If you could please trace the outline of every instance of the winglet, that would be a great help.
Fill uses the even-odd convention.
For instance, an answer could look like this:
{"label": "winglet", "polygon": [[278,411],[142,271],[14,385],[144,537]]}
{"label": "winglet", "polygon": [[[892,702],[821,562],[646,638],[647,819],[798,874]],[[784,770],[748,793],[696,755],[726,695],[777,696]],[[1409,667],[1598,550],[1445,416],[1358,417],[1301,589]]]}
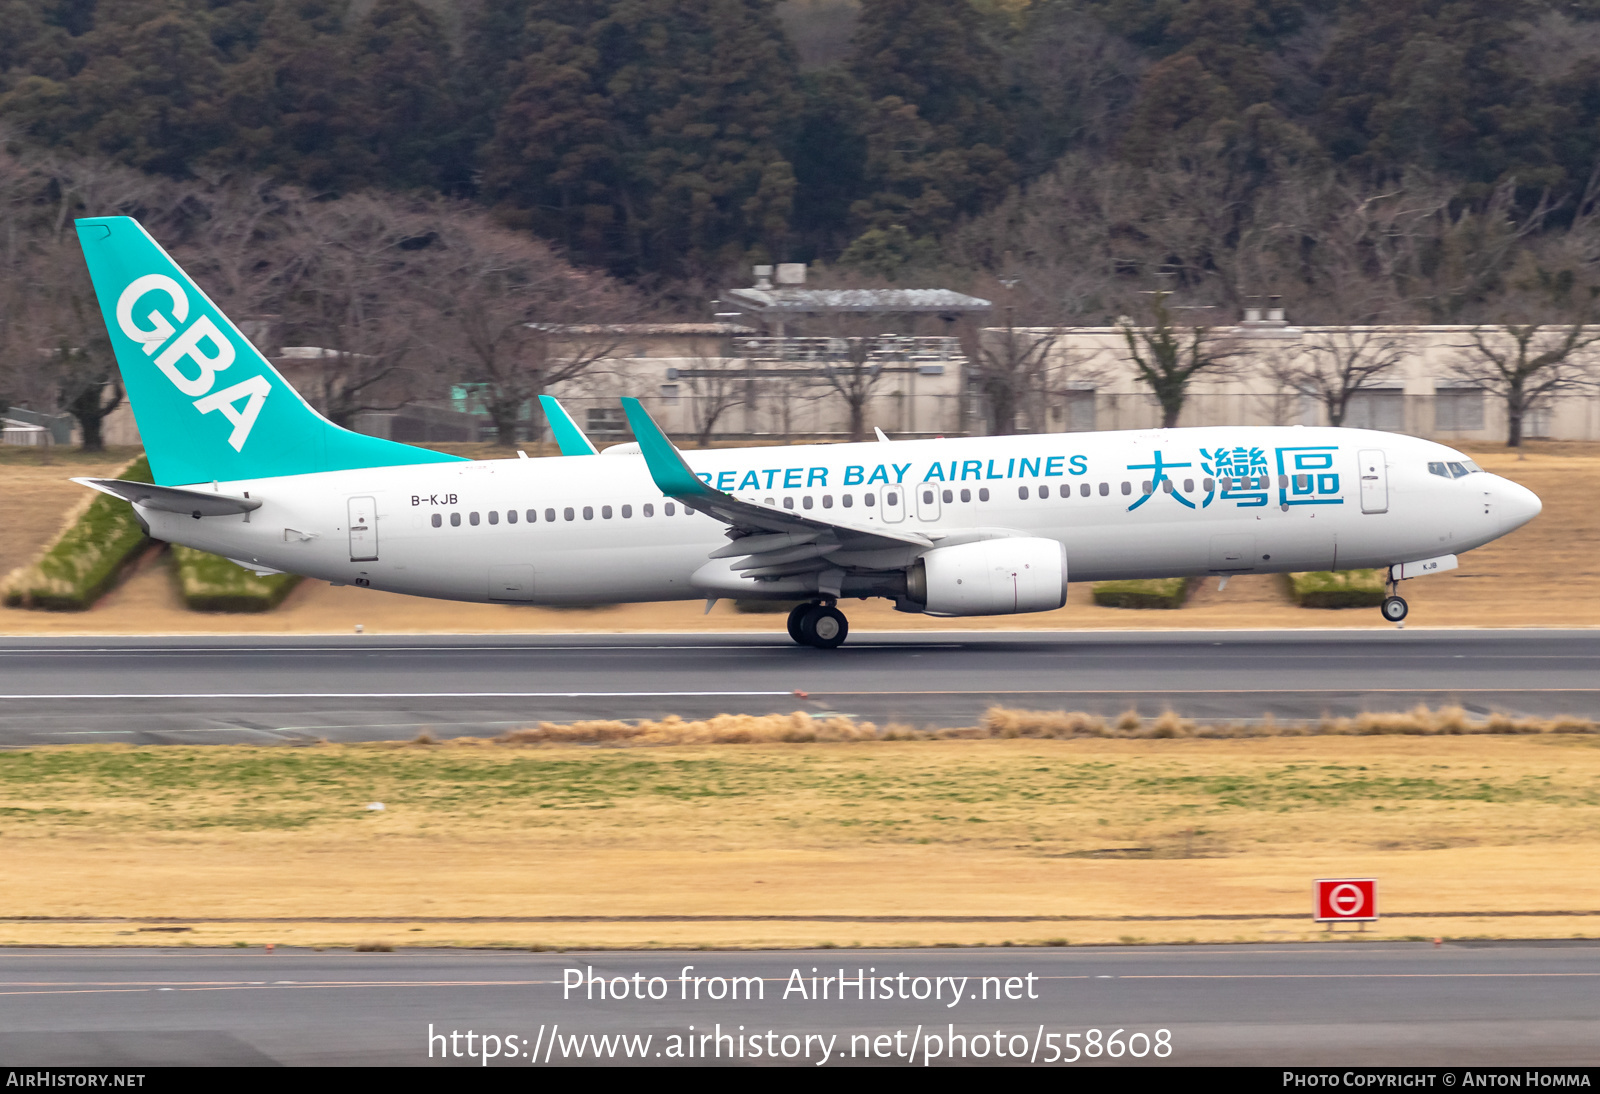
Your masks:
{"label": "winglet", "polygon": [[581,430],[557,399],[548,395],[540,395],[540,401],[548,424],[563,456],[596,455],[598,450]]}
{"label": "winglet", "polygon": [[720,496],[720,492],[713,489],[698,477],[644,409],[636,398],[625,397],[620,400],[625,414],[656,486],[667,496],[688,499]]}

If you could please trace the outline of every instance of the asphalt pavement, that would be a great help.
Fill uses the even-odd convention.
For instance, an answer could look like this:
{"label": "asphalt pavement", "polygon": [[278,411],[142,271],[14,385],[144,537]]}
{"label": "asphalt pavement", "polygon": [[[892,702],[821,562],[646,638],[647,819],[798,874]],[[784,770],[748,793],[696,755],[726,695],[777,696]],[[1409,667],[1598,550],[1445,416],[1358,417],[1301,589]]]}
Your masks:
{"label": "asphalt pavement", "polygon": [[742,634],[506,636],[0,639],[0,747],[69,742],[197,743],[401,739],[420,733],[490,735],[537,720],[808,711],[933,727],[971,725],[988,706],[1157,714],[1166,708],[1199,719],[1299,718],[1460,702],[1471,712],[1600,717],[1600,630],[1357,631],[859,633],[837,651],[796,647],[783,636]]}
{"label": "asphalt pavement", "polygon": [[1552,1066],[1600,1064],[1600,943],[1359,943],[1104,948],[722,952],[499,953],[422,951],[374,953],[237,950],[0,950],[0,1065],[23,1067],[62,1065],[130,1067],[170,1064],[553,1065],[586,1063],[884,1065],[1069,1063],[1074,1048],[1080,1065],[1227,1064],[1286,1066]]}

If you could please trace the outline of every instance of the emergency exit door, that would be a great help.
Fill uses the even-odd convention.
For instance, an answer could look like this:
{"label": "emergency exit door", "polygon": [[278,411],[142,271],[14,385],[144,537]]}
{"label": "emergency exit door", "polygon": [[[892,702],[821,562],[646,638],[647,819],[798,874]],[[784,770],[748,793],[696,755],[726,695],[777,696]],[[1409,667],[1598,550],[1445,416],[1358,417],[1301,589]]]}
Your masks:
{"label": "emergency exit door", "polygon": [[883,487],[881,495],[880,519],[886,523],[898,523],[904,521],[907,511],[906,489],[902,484]]}
{"label": "emergency exit door", "polygon": [[1363,450],[1358,453],[1361,508],[1363,513],[1387,513],[1387,478],[1385,454],[1382,450]]}
{"label": "emergency exit door", "polygon": [[350,561],[372,561],[378,559],[378,536],[376,526],[376,507],[374,497],[351,497],[348,502],[348,517]]}
{"label": "emergency exit door", "polygon": [[941,508],[939,491],[941,487],[939,483],[926,483],[909,488],[915,492],[917,515],[920,520],[928,522],[937,522],[941,516]]}

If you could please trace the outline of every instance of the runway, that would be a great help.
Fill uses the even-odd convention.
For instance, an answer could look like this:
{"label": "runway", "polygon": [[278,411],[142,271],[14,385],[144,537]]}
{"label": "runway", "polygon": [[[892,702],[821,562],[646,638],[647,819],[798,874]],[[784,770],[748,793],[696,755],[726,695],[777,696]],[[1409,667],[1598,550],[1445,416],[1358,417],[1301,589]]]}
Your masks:
{"label": "runway", "polygon": [[405,739],[420,733],[490,735],[538,720],[786,712],[797,709],[928,727],[971,725],[989,705],[1155,714],[1166,708],[1200,719],[1301,718],[1456,702],[1477,713],[1600,715],[1600,630],[965,633],[859,634],[835,652],[797,647],[780,635],[561,635],[535,636],[0,639],[0,747],[72,742],[195,743]]}
{"label": "runway", "polygon": [[[679,1062],[765,1064],[769,1044],[783,1063],[821,1065],[827,1038],[833,1038],[826,1064],[1025,1064],[1066,1063],[1063,1041],[1130,1044],[1140,1055],[1080,1057],[1079,1064],[1232,1064],[1289,1066],[1556,1066],[1600,1063],[1600,943],[1371,943],[1055,949],[855,950],[731,953],[661,951],[551,954],[458,952],[336,953],[182,950],[0,950],[0,1058],[7,1066],[213,1064],[483,1065],[467,1053],[466,1031],[495,1036],[498,1063],[528,1066],[627,1061],[657,1065]],[[721,1042],[722,1057],[673,1058],[692,1027],[697,1034],[740,1038]],[[745,977],[750,1000],[728,998],[732,977]],[[633,1037],[601,1054],[599,1037]],[[607,980],[599,999],[587,985],[590,976]],[[856,996],[857,969],[871,982]]]}

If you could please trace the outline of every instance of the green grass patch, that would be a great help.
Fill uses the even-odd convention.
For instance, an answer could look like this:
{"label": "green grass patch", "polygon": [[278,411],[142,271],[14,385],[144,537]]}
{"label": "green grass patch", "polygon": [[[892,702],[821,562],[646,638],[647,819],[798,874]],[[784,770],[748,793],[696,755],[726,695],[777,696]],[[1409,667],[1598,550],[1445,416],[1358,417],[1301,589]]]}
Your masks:
{"label": "green grass patch", "polygon": [[1330,609],[1368,607],[1379,607],[1385,595],[1385,585],[1382,571],[1374,569],[1343,571],[1294,573],[1285,575],[1291,597],[1299,607]]}
{"label": "green grass patch", "polygon": [[1171,578],[1114,581],[1094,583],[1093,600],[1096,605],[1106,607],[1140,609],[1176,609],[1182,607],[1195,578]]}
{"label": "green grass patch", "polygon": [[[1338,745],[1298,762],[1240,752],[1198,754],[1183,744],[1109,757],[1080,755],[1068,742],[1041,744],[1028,754],[968,742],[870,748],[852,745],[675,753],[567,747],[366,745],[294,748],[73,746],[0,751],[0,829],[6,838],[52,831],[138,833],[467,830],[626,833],[667,825],[745,841],[761,830],[791,845],[795,831],[853,842],[983,841],[1010,847],[1036,837],[1050,850],[1188,857],[1243,838],[1286,839],[1285,820],[1343,810],[1366,817],[1442,808],[1439,835],[1482,837],[1490,819],[1528,837],[1535,807],[1563,811],[1538,830],[1564,838],[1592,826],[1600,798],[1588,757],[1569,743],[1531,771],[1521,742],[1496,743],[1494,757],[1478,742],[1455,741],[1450,752],[1394,758],[1365,747],[1360,762],[1322,763],[1350,746]],[[1038,750],[1048,750],[1052,762],[1041,771]],[[1092,825],[1109,817],[1112,835]],[[1520,755],[1509,768],[1493,758]]]}
{"label": "green grass patch", "polygon": [[181,596],[189,610],[209,612],[263,612],[276,608],[301,579],[298,575],[278,574],[260,576],[225,558],[179,545],[173,545],[170,552],[171,568]]}
{"label": "green grass patch", "polygon": [[[59,611],[85,611],[114,586],[123,571],[149,542],[128,502],[98,493],[81,514],[32,565],[21,569],[8,583],[3,597],[7,606]],[[118,477],[129,481],[152,482],[147,458],[141,457],[123,469]]]}

